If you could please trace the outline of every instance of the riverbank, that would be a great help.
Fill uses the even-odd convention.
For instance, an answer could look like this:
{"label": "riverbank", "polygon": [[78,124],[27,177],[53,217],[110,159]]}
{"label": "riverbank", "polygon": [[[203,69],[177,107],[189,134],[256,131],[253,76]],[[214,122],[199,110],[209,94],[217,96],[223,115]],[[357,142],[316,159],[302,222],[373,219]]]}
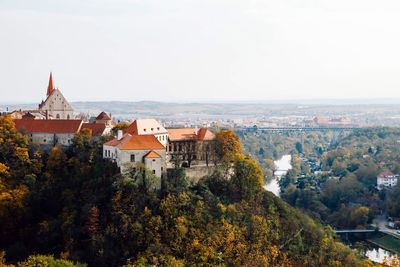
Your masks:
{"label": "riverbank", "polygon": [[265,190],[272,192],[274,194],[279,197],[281,192],[279,182],[280,178],[284,175],[286,175],[287,171],[292,168],[291,163],[291,155],[284,155],[278,160],[274,161],[275,166],[275,170],[274,175],[272,178],[267,180],[264,186]]}
{"label": "riverbank", "polygon": [[400,254],[400,239],[398,239],[392,236],[388,235],[383,235],[383,236],[371,238],[372,239],[367,239],[367,241],[376,245],[384,249],[392,252],[398,254]]}

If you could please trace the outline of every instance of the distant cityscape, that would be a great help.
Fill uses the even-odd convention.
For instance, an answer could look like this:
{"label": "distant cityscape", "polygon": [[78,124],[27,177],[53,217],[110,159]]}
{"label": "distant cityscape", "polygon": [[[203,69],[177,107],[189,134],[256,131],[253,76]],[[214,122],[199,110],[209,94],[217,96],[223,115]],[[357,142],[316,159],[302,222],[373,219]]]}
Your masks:
{"label": "distant cityscape", "polygon": [[[274,105],[270,104],[237,104],[225,103],[221,104],[209,103],[176,103],[154,102],[111,102],[71,102],[70,104],[74,110],[76,115],[89,119],[96,116],[103,110],[112,115],[113,119],[117,121],[131,121],[136,118],[156,118],[166,127],[211,127],[216,126],[230,128],[253,127],[313,127],[317,126],[326,127],[338,126],[349,127],[367,127],[380,126],[391,127],[400,125],[400,105],[334,105],[320,106],[316,105],[302,106],[291,104]],[[0,112],[5,113],[22,110],[30,110],[36,108],[35,104],[19,104],[6,105],[2,104],[0,108]]]}

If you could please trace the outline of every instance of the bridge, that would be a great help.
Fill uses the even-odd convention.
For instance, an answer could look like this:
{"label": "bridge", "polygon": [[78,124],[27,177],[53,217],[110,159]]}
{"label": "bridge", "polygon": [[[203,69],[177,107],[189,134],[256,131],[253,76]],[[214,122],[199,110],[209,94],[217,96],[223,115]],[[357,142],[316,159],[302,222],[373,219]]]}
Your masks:
{"label": "bridge", "polygon": [[369,233],[377,231],[378,231],[380,230],[370,229],[343,229],[339,230],[335,230],[335,231],[337,234],[346,233]]}

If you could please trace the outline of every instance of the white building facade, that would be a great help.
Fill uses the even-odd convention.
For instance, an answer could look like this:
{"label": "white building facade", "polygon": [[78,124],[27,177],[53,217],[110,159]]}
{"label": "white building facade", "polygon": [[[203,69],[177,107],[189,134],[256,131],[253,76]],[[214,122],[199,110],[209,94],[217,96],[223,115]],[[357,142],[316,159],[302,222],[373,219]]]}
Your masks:
{"label": "white building facade", "polygon": [[380,173],[377,177],[377,185],[378,189],[381,189],[385,187],[393,187],[397,185],[398,181],[398,175],[396,175],[389,171],[387,171]]}
{"label": "white building facade", "polygon": [[166,170],[166,160],[165,162],[166,154],[165,148],[155,136],[149,135],[144,136],[127,134],[122,135],[122,132],[118,132],[118,137],[108,142],[103,145],[103,158],[109,159],[115,161],[120,168],[122,173],[123,173],[130,168],[135,167],[140,164],[144,164],[146,168],[153,172],[157,177],[162,178]]}

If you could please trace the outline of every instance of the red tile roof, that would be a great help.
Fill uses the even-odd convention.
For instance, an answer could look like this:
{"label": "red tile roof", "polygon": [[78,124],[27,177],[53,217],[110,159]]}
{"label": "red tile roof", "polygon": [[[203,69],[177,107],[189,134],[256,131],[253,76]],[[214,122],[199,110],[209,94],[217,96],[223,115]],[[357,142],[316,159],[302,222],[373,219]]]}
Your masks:
{"label": "red tile roof", "polygon": [[149,135],[162,134],[167,133],[167,131],[157,120],[153,119],[137,119],[129,125],[129,127],[123,132],[128,133],[134,135]]}
{"label": "red tile roof", "polygon": [[178,129],[168,129],[168,136],[171,141],[175,141],[192,140],[196,140],[197,138],[197,136],[194,128],[182,128]]}
{"label": "red tile roof", "polygon": [[92,136],[99,136],[103,135],[104,132],[106,128],[106,125],[103,123],[83,123],[81,128],[81,132],[84,129],[90,129],[92,133]]}
{"label": "red tile roof", "polygon": [[47,97],[53,92],[55,88],[54,88],[52,76],[52,72],[50,72],[49,82],[47,90]]}
{"label": "red tile roof", "polygon": [[20,119],[15,119],[14,122],[18,131],[29,133],[75,133],[79,132],[82,124],[82,120],[42,120]]}
{"label": "red tile roof", "polygon": [[396,175],[394,174],[390,171],[385,171],[379,174],[378,175],[379,178],[383,178],[392,176],[393,177]]}
{"label": "red tile roof", "polygon": [[111,120],[111,118],[107,113],[103,111],[103,112],[100,113],[96,118],[96,120]]}
{"label": "red tile roof", "polygon": [[177,129],[168,129],[169,139],[169,140],[174,141],[180,141],[193,140],[193,141],[197,140],[201,141],[208,140],[213,140],[215,137],[213,133],[209,130],[206,128],[194,129],[196,128],[181,128]]}
{"label": "red tile roof", "polygon": [[161,156],[157,153],[155,151],[151,151],[145,155],[144,158],[161,158]]}
{"label": "red tile roof", "polygon": [[200,128],[197,134],[198,136],[198,140],[211,140],[215,139],[215,137],[214,133],[212,133],[209,129],[205,128]]}
{"label": "red tile roof", "polygon": [[105,145],[111,146],[115,146],[122,150],[164,150],[165,148],[158,140],[154,135],[137,135],[125,134],[121,140],[114,139],[104,144]]}

